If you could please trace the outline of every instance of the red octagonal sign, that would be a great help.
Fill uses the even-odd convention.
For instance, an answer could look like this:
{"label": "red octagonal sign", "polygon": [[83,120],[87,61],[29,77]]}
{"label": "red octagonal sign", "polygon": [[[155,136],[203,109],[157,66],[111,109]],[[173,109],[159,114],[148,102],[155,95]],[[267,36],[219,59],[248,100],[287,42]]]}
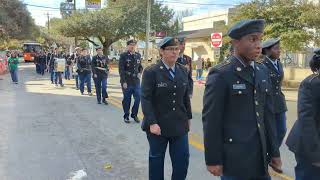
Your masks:
{"label": "red octagonal sign", "polygon": [[217,48],[222,46],[222,33],[212,33],[211,36],[211,44],[212,46]]}

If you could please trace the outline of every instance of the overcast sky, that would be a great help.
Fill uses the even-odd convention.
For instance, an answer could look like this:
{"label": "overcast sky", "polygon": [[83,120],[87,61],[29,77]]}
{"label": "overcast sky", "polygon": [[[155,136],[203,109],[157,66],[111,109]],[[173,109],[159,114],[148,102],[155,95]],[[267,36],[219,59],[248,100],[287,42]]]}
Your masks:
{"label": "overcast sky", "polygon": [[[176,11],[179,11],[187,9],[192,9],[196,15],[197,14],[205,13],[209,11],[213,11],[217,9],[227,9],[228,7],[232,7],[232,5],[239,4],[243,2],[247,2],[251,0],[156,0],[162,2],[170,7]],[[27,6],[29,11],[30,11],[33,18],[34,18],[37,25],[45,26],[45,24],[47,21],[47,14],[48,12],[50,17],[61,17],[59,9],[50,9],[38,7]],[[24,3],[32,5],[51,7],[55,8],[59,8],[61,2],[65,2],[65,0],[49,0],[43,1],[45,0],[22,0]],[[85,8],[85,0],[77,0],[77,8]]]}

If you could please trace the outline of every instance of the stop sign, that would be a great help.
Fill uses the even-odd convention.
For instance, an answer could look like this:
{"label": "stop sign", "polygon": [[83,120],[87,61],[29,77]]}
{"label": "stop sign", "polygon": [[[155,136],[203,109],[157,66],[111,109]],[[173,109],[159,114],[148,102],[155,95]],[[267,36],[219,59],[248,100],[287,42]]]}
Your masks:
{"label": "stop sign", "polygon": [[212,46],[217,48],[222,46],[222,33],[212,33],[211,36],[211,44]]}

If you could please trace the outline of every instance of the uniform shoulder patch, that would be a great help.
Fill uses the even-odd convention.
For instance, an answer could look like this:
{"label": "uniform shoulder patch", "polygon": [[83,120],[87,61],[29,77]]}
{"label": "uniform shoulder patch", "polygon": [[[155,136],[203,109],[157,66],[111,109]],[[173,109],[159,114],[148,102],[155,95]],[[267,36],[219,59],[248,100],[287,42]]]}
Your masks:
{"label": "uniform shoulder patch", "polygon": [[226,60],[220,63],[213,67],[216,69],[220,69],[227,65],[231,63],[231,61],[230,60]]}

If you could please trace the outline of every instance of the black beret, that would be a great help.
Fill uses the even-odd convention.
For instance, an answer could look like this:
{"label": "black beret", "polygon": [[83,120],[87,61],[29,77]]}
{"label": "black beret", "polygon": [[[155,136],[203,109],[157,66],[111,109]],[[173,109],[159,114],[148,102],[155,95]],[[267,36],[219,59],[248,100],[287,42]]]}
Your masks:
{"label": "black beret", "polygon": [[178,37],[177,39],[179,43],[181,43],[185,42],[185,37]]}
{"label": "black beret", "polygon": [[101,46],[96,46],[95,48],[96,50],[103,49],[103,47]]}
{"label": "black beret", "polygon": [[320,48],[316,48],[313,52],[317,55],[320,55]]}
{"label": "black beret", "polygon": [[250,34],[258,32],[263,33],[264,29],[265,20],[261,19],[254,19],[256,20],[251,19],[248,19],[240,21],[231,27],[227,33],[230,38],[235,39],[239,39],[244,36]]}
{"label": "black beret", "polygon": [[129,45],[133,43],[136,44],[137,42],[135,40],[131,39],[127,41],[127,45]]}
{"label": "black beret", "polygon": [[178,43],[176,39],[172,37],[165,37],[158,45],[158,47],[163,49],[164,48],[168,46],[178,46]]}
{"label": "black beret", "polygon": [[280,42],[280,38],[272,38],[270,39],[269,39],[263,42],[262,45],[262,49],[269,48],[279,43]]}

